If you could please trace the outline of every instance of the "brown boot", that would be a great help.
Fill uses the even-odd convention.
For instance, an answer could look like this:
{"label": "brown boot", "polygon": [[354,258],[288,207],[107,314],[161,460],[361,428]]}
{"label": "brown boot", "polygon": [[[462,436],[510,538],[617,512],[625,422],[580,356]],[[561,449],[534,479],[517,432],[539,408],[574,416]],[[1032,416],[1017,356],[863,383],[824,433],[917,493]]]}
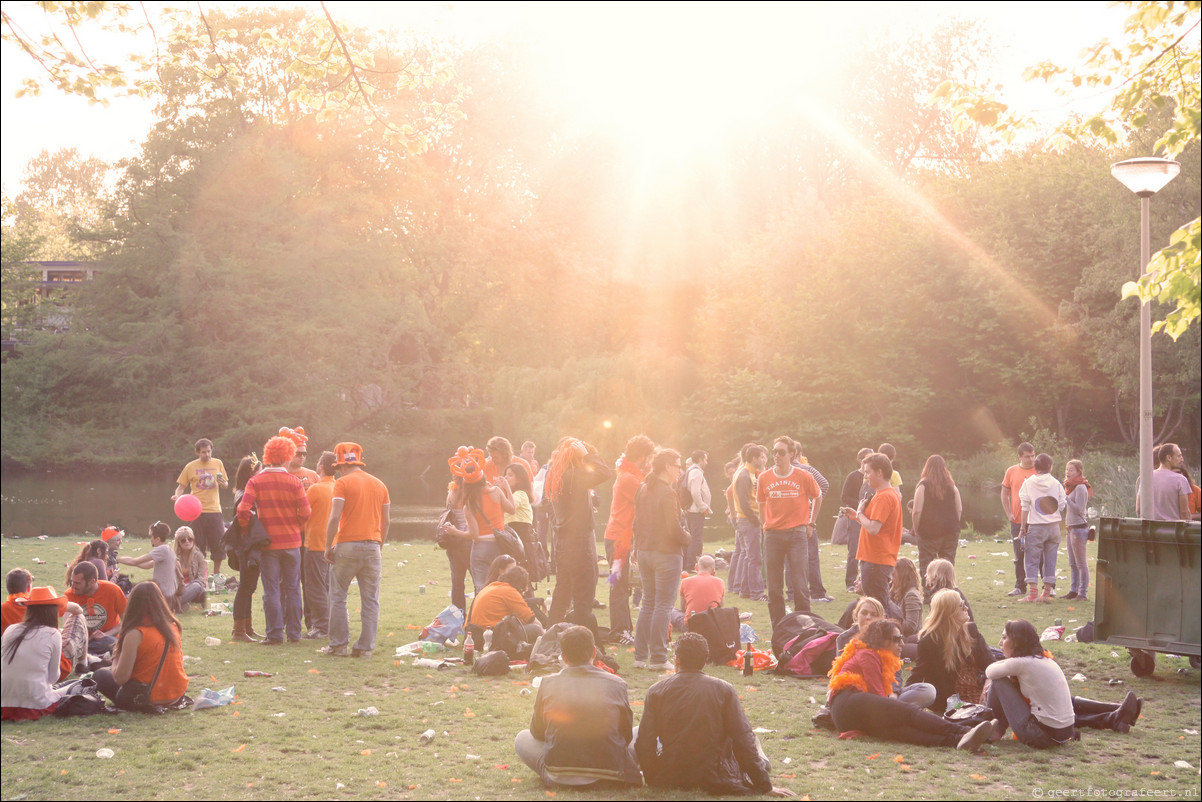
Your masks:
{"label": "brown boot", "polygon": [[247,632],[248,626],[248,622],[240,619],[235,619],[233,627],[232,640],[238,642],[254,643],[260,640]]}

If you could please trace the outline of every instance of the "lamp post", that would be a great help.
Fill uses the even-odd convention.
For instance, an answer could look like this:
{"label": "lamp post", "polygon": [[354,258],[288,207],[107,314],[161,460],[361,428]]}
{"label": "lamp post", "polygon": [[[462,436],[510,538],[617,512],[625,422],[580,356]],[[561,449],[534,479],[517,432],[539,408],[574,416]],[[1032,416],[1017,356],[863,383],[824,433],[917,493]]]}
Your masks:
{"label": "lamp post", "polygon": [[[1152,414],[1151,349],[1151,317],[1149,300],[1141,300],[1140,322],[1139,381],[1140,394],[1139,443],[1139,510],[1142,518],[1151,519],[1153,506],[1152,483]],[[1140,198],[1141,222],[1140,276],[1145,275],[1150,257],[1150,199],[1180,173],[1180,163],[1172,160],[1154,157],[1140,157],[1111,164],[1112,175]]]}

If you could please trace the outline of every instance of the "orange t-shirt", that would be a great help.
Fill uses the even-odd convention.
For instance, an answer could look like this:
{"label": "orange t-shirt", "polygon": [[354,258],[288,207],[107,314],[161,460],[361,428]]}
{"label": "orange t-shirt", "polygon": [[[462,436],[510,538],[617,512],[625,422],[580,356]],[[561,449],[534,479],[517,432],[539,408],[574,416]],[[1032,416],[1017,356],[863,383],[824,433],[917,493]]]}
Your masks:
{"label": "orange t-shirt", "polygon": [[320,478],[316,471],[303,467],[289,472],[301,479],[303,488],[307,491],[311,487],[319,482]]}
{"label": "orange t-shirt", "polygon": [[511,585],[506,582],[494,581],[480,591],[472,606],[470,624],[486,628],[494,626],[509,614],[514,614],[524,623],[529,621],[534,615],[520,593]]}
{"label": "orange t-shirt", "polygon": [[[167,656],[157,680],[150,693],[151,703],[162,704],[173,702],[186,693],[189,682],[182,665],[182,654],[179,648],[172,646],[168,648]],[[142,640],[137,653],[131,679],[147,684],[151,682],[162,657],[165,640],[162,634],[154,626],[141,626],[136,629],[142,633]]]}
{"label": "orange t-shirt", "polygon": [[790,473],[783,477],[777,475],[774,468],[769,468],[759,474],[756,485],[757,499],[763,518],[764,530],[785,530],[809,524],[813,500],[821,497],[821,491],[811,472],[793,466]]}
{"label": "orange t-shirt", "polygon": [[881,527],[876,535],[871,535],[861,526],[857,552],[857,560],[879,565],[895,566],[901,544],[903,516],[900,492],[896,488],[890,487],[877,492],[864,510],[864,514],[868,519],[881,522]]}
{"label": "orange t-shirt", "polygon": [[499,502],[495,500],[486,488],[482,493],[481,497],[482,515],[469,507],[476,520],[480,536],[484,537],[491,536],[494,530],[505,528],[504,511]]}
{"label": "orange t-shirt", "polygon": [[13,624],[22,622],[25,616],[26,608],[15,603],[17,599],[26,597],[28,594],[10,594],[4,602],[0,604],[0,634],[7,630]]}
{"label": "orange t-shirt", "polygon": [[306,527],[304,547],[309,551],[324,552],[326,548],[327,530],[335,485],[335,478],[330,475],[319,480],[308,489],[306,494],[311,508],[311,515]]}
{"label": "orange t-shirt", "polygon": [[115,634],[120,624],[121,614],[125,613],[127,598],[118,585],[100,579],[96,592],[91,596],[81,596],[70,590],[64,594],[67,599],[80,605],[83,609],[88,625],[89,632],[101,631]]}
{"label": "orange t-shirt", "polygon": [[382,542],[382,507],[390,502],[388,490],[382,481],[360,469],[344,475],[335,482],[332,498],[345,500],[340,518],[335,543],[370,541]]}
{"label": "orange t-shirt", "polygon": [[1023,469],[1019,463],[1010,467],[1006,473],[1002,485],[1010,490],[1011,500],[1011,520],[1016,523],[1021,521],[1021,514],[1022,508],[1019,496],[1022,485],[1025,480],[1036,473],[1034,466],[1029,469]]}

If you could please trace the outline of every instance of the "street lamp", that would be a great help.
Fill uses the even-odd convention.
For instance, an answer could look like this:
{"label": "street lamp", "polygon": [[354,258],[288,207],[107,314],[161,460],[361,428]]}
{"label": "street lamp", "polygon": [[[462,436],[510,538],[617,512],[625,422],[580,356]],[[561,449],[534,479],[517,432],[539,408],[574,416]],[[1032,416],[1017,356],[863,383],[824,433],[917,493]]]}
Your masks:
{"label": "street lamp", "polygon": [[[1145,274],[1150,260],[1150,199],[1180,173],[1180,163],[1172,160],[1154,157],[1143,157],[1122,161],[1111,165],[1112,175],[1140,198],[1141,214],[1141,234],[1140,275]],[[1139,508],[1142,518],[1151,519],[1153,510],[1152,480],[1151,473],[1152,467],[1151,317],[1149,300],[1141,300],[1140,323],[1139,384],[1140,389],[1139,450],[1140,472]]]}

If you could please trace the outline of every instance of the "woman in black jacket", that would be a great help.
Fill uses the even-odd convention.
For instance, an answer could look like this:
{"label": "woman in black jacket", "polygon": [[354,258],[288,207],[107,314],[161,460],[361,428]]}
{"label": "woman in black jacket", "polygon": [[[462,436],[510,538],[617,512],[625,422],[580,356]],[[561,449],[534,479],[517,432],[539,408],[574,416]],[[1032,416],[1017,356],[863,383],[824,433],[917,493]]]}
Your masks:
{"label": "woman in black jacket", "polygon": [[981,697],[985,667],[995,661],[993,655],[974,624],[970,621],[966,607],[955,590],[945,589],[935,594],[931,603],[931,612],[919,635],[917,660],[907,684],[925,682],[934,686],[936,692],[930,710],[942,714],[946,709],[948,698],[957,693],[965,703],[978,703]]}

